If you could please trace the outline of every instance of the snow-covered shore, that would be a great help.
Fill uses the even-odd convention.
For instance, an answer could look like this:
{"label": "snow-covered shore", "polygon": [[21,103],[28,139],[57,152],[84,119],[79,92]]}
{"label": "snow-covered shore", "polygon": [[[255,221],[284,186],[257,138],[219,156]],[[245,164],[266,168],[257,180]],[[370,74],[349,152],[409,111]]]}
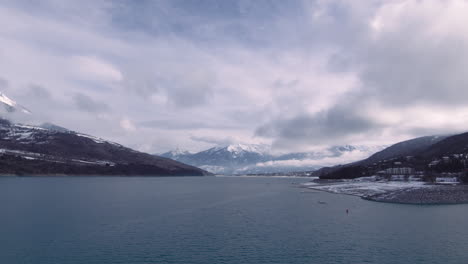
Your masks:
{"label": "snow-covered shore", "polygon": [[337,181],[327,181],[317,180],[302,184],[303,187],[315,190],[324,191],[332,193],[343,194],[358,196],[364,199],[382,202],[417,204],[443,204],[468,203],[468,185],[439,185],[429,184],[419,181],[378,181],[372,179],[341,180]]}

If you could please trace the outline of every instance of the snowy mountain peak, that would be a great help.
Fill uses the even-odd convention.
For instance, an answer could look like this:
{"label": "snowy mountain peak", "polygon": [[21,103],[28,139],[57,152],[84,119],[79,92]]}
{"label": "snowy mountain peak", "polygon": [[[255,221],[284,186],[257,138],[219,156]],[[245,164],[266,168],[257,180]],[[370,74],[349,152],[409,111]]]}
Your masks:
{"label": "snowy mountain peak", "polygon": [[169,152],[172,156],[174,156],[187,155],[192,154],[192,153],[186,150],[183,150],[179,148],[176,148],[176,149]]}
{"label": "snowy mountain peak", "polygon": [[175,148],[177,149],[171,151],[160,154],[157,154],[160,156],[176,160],[183,160],[185,156],[186,157],[191,155],[194,154],[188,151],[184,150],[183,150],[179,148]]}
{"label": "snowy mountain peak", "polygon": [[4,94],[0,92],[0,103],[4,105],[4,106],[8,112],[12,112],[19,111],[26,114],[31,114],[31,112],[27,109],[8,97]]}
{"label": "snowy mountain peak", "polygon": [[230,152],[236,153],[245,152],[265,153],[269,151],[268,146],[264,145],[258,145],[252,144],[246,145],[248,144],[242,144],[238,143],[240,144],[232,144],[226,147],[226,149]]}

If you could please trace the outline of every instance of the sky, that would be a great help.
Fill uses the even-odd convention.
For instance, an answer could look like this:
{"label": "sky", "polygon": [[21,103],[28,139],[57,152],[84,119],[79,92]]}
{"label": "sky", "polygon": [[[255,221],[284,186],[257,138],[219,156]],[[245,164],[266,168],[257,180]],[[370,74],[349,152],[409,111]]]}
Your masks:
{"label": "sky", "polygon": [[177,148],[198,151],[214,146],[235,143],[269,144],[276,151],[303,151],[326,145],[384,145],[419,136],[468,131],[468,7],[468,1],[458,0],[366,0],[361,1],[327,0],[254,0],[176,0],[132,1],[0,0],[0,90],[33,112],[21,122],[34,123],[49,122],[74,130],[111,140],[145,152],[158,153]]}

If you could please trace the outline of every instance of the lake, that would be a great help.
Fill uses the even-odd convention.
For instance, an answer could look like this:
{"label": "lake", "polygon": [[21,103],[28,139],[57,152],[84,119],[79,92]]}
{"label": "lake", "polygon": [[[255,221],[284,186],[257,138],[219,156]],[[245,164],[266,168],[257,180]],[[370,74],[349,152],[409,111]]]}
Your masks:
{"label": "lake", "polygon": [[421,206],[379,203],[363,200],[353,196],[333,194],[298,188],[298,184],[308,180],[297,178],[196,177],[165,178],[81,177],[2,177],[0,181],[0,263],[10,264],[75,263],[86,264],[123,263],[195,263],[199,264],[220,263],[412,263],[464,263],[468,261],[468,205]]}

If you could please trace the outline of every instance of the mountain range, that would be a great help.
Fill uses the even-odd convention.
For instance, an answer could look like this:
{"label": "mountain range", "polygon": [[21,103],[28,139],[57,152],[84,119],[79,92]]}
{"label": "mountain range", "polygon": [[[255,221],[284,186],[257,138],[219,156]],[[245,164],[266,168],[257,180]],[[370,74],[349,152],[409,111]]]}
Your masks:
{"label": "mountain range", "polygon": [[272,153],[271,148],[267,145],[245,144],[230,144],[232,145],[214,147],[206,150],[195,153],[179,150],[179,149],[161,154],[161,156],[199,167],[210,172],[218,174],[252,174],[285,173],[300,171],[315,170],[322,167],[357,160],[369,155],[383,148],[379,146],[378,147],[352,146],[350,145],[329,147],[312,152],[304,152],[276,154]]}
{"label": "mountain range", "polygon": [[[269,145],[237,144],[215,147],[195,153],[178,150],[167,152],[160,155],[152,155],[134,150],[113,142],[70,130],[50,123],[34,126],[15,123],[0,117],[0,174],[29,175],[131,175],[154,176],[196,176],[216,174],[259,174],[305,172],[327,179],[352,178],[375,174],[379,170],[391,167],[394,162],[425,171],[429,163],[436,164],[440,161],[456,157],[452,163],[445,162],[438,170],[449,169],[453,172],[465,167],[468,162],[468,133],[446,136],[429,136],[412,139],[395,144],[387,148],[380,146],[373,147],[348,145],[328,147],[309,152],[273,153]],[[25,115],[31,115],[30,111],[0,92],[0,107],[3,111],[3,115],[18,113]]]}

